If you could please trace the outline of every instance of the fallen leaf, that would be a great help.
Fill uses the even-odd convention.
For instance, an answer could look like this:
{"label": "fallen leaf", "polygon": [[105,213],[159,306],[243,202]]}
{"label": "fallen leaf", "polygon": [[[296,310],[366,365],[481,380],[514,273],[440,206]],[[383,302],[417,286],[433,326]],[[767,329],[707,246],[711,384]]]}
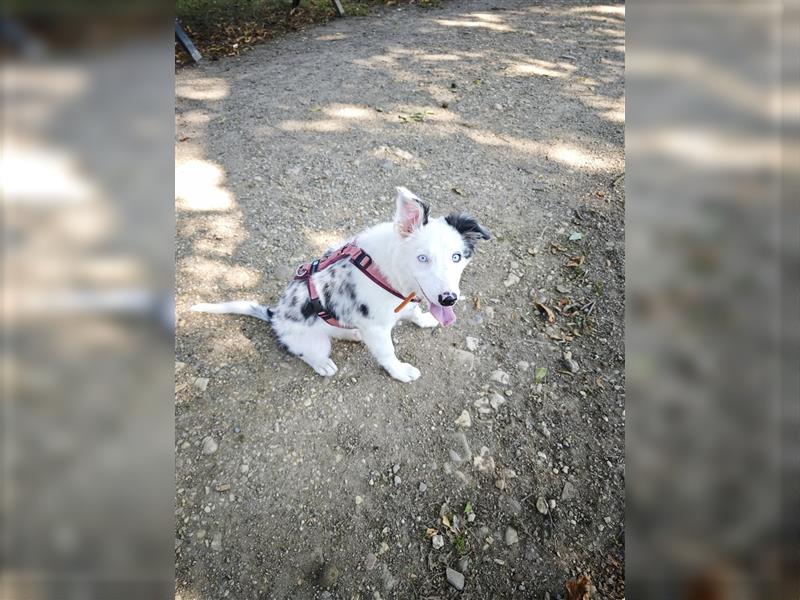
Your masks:
{"label": "fallen leaf", "polygon": [[476,294],[473,298],[473,302],[475,310],[480,310],[481,308],[481,303],[480,296]]}
{"label": "fallen leaf", "polygon": [[469,514],[473,512],[473,508],[471,503],[472,502],[468,501],[465,506],[464,511],[465,514]]}
{"label": "fallen leaf", "polygon": [[589,600],[592,590],[594,589],[588,576],[584,575],[576,580],[568,580],[565,585],[567,591],[565,600]]}
{"label": "fallen leaf", "polygon": [[445,515],[441,517],[441,520],[443,525],[448,528],[452,528],[448,517]]}
{"label": "fallen leaf", "polygon": [[547,374],[547,368],[543,367],[536,367],[534,375],[534,379],[536,383],[543,381]]}
{"label": "fallen leaf", "polygon": [[231,488],[230,484],[221,484],[216,486],[216,491],[221,492],[227,491],[231,489]]}
{"label": "fallen leaf", "polygon": [[561,252],[566,252],[567,248],[564,247],[557,243],[551,243],[550,248],[551,253],[556,254],[554,253]]}
{"label": "fallen leaf", "polygon": [[597,191],[599,192],[596,192],[597,197],[602,198],[606,197],[605,196],[605,193],[601,191]]}
{"label": "fallen leaf", "polygon": [[569,241],[577,241],[582,239],[583,237],[583,233],[576,231],[571,233],[569,237]]}
{"label": "fallen leaf", "polygon": [[426,531],[426,536],[427,538],[431,538],[439,533],[437,529],[433,528],[427,528]]}
{"label": "fallen leaf", "polygon": [[556,319],[555,315],[552,309],[543,304],[544,303],[537,302],[535,305],[542,313],[546,315],[548,323],[554,323]]}
{"label": "fallen leaf", "polygon": [[582,255],[578,256],[574,256],[564,265],[568,268],[577,268],[583,265],[585,260],[585,256]]}

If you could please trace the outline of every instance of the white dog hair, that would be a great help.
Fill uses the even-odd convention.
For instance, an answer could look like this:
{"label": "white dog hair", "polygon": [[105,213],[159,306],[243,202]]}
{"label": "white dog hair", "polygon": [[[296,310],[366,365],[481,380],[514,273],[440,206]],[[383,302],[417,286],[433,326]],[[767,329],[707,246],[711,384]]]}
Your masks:
{"label": "white dog hair", "polygon": [[[374,282],[349,260],[341,260],[311,275],[313,284],[321,292],[317,304],[312,303],[307,282],[297,278],[289,284],[277,306],[269,308],[250,301],[241,301],[195,305],[192,311],[249,315],[269,322],[278,338],[289,352],[299,357],[321,375],[331,377],[338,369],[330,357],[332,339],[363,341],[380,365],[394,378],[405,383],[420,378],[420,372],[416,367],[397,358],[390,332],[399,320],[408,320],[421,327],[447,326],[456,320],[452,307],[460,296],[460,279],[465,266],[471,261],[478,239],[490,239],[489,232],[468,215],[456,213],[430,220],[428,205],[404,187],[398,187],[394,220],[374,226],[347,240],[366,252],[389,285],[406,298],[413,293],[418,300],[426,299],[431,312],[423,312],[419,303],[408,303],[397,311],[403,301]],[[332,315],[342,327],[333,326],[317,314],[321,305],[327,315]],[[323,259],[335,253],[339,246],[327,250]]]}

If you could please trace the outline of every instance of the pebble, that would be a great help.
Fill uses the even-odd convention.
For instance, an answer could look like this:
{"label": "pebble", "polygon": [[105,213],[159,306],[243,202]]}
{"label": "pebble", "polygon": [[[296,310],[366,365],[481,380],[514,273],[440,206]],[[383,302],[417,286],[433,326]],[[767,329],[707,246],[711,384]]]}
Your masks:
{"label": "pebble", "polygon": [[505,372],[501,370],[496,370],[491,373],[490,378],[491,381],[506,385],[510,384],[510,376]]}
{"label": "pebble", "polygon": [[420,482],[418,487],[419,491],[424,493],[427,489],[428,485],[424,482]]}
{"label": "pebble", "polygon": [[464,588],[465,579],[463,574],[448,567],[447,566],[446,573],[447,581],[455,588],[460,591]]}
{"label": "pebble", "polygon": [[207,388],[209,382],[209,378],[196,378],[193,383],[193,384],[199,391],[204,392]]}
{"label": "pebble", "polygon": [[400,470],[400,466],[399,464],[395,464],[392,468],[392,472],[395,474]]}
{"label": "pebble", "polygon": [[385,554],[385,553],[389,551],[389,546],[386,541],[382,541],[379,550],[379,555]]}
{"label": "pebble", "polygon": [[550,499],[548,502],[549,509],[552,510],[556,508],[556,502],[554,499]]}
{"label": "pebble", "polygon": [[212,436],[208,436],[203,439],[202,444],[202,453],[206,455],[210,455],[215,453],[218,449],[218,444]]}
{"label": "pebble", "polygon": [[467,372],[474,370],[475,360],[475,355],[471,352],[465,350],[457,349],[453,349],[453,353],[456,363]]}
{"label": "pebble", "polygon": [[506,287],[510,287],[517,284],[520,280],[519,276],[513,273],[512,272],[502,284]]}
{"label": "pebble", "polygon": [[490,474],[494,473],[495,469],[495,463],[493,458],[489,454],[489,449],[485,446],[483,446],[480,451],[481,454],[473,457],[473,465],[479,472]]}
{"label": "pebble", "polygon": [[559,293],[568,294],[571,290],[569,286],[564,284],[559,284],[555,285],[556,289]]}
{"label": "pebble", "polygon": [[432,545],[434,549],[438,550],[444,547],[444,539],[442,535],[438,534],[432,537]]}
{"label": "pebble", "polygon": [[495,392],[493,392],[489,399],[490,407],[496,411],[507,401],[502,396]]}
{"label": "pebble", "polygon": [[519,539],[518,537],[518,533],[512,526],[508,526],[505,532],[504,540],[507,546],[511,546],[517,543]]}
{"label": "pebble", "polygon": [[503,479],[499,479],[495,481],[495,487],[501,491],[505,490],[507,486],[507,482]]}
{"label": "pebble", "polygon": [[470,414],[467,410],[463,410],[459,417],[455,421],[456,425],[463,428],[467,428],[471,427],[472,423]]}
{"label": "pebble", "polygon": [[466,336],[466,347],[470,352],[474,352],[478,349],[479,340],[474,337]]}
{"label": "pebble", "polygon": [[400,476],[395,475],[394,478],[394,485],[400,485],[402,482]]}
{"label": "pebble", "polygon": [[376,554],[371,553],[367,553],[365,560],[365,566],[367,570],[372,570],[376,566],[377,560]]}
{"label": "pebble", "polygon": [[211,549],[215,551],[221,550],[222,546],[222,535],[219,531],[213,535],[211,543]]}
{"label": "pebble", "polygon": [[359,505],[363,502],[363,498],[359,495],[358,494],[355,498],[355,504],[358,505]]}
{"label": "pebble", "polygon": [[575,374],[581,369],[577,362],[573,360],[571,352],[568,351],[563,353],[563,361],[566,366],[571,373]]}
{"label": "pebble", "polygon": [[516,363],[517,370],[518,370],[523,372],[529,370],[530,366],[530,364],[526,361],[520,361]]}
{"label": "pebble", "polygon": [[507,468],[503,470],[503,476],[507,479],[513,479],[517,477],[516,473],[513,469]]}
{"label": "pebble", "polygon": [[561,500],[571,500],[578,495],[578,490],[576,490],[574,484],[573,486],[568,480],[564,485],[564,489],[561,490]]}
{"label": "pebble", "polygon": [[249,472],[249,465],[247,464],[242,464],[240,468],[240,472],[243,474],[245,474]]}
{"label": "pebble", "polygon": [[458,464],[462,463],[462,459],[460,455],[456,452],[452,450],[450,450],[449,454],[450,460]]}
{"label": "pebble", "polygon": [[486,415],[491,414],[492,410],[490,406],[490,402],[488,398],[480,398],[475,401],[474,405],[480,415]]}
{"label": "pebble", "polygon": [[472,512],[467,515],[467,521],[471,523],[475,521],[476,517],[475,513],[473,512]]}
{"label": "pebble", "polygon": [[548,514],[549,510],[548,503],[544,497],[538,497],[536,503],[536,507],[539,512],[544,515]]}
{"label": "pebble", "polygon": [[470,563],[469,558],[465,556],[460,559],[458,564],[459,568],[462,573],[466,573],[469,571],[469,567]]}
{"label": "pebble", "polygon": [[486,318],[491,319],[494,317],[494,308],[490,306],[488,306],[484,309],[484,313],[486,317]]}

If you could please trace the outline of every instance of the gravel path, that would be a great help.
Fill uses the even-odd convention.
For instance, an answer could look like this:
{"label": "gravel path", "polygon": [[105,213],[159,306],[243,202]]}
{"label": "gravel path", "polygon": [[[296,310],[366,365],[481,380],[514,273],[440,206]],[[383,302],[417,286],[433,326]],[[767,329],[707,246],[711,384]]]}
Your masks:
{"label": "gravel path", "polygon": [[[176,523],[176,591],[181,598],[538,598],[564,593],[564,581],[588,573],[602,598],[623,598],[624,422],[623,304],[624,296],[624,5],[478,0],[442,4],[438,9],[384,8],[367,18],[347,18],[259,46],[242,57],[181,69],[177,76],[177,168]],[[404,185],[430,202],[434,216],[459,208],[470,211],[495,234],[465,272],[455,326],[431,331],[404,324],[394,331],[400,358],[421,368],[421,380],[404,385],[387,377],[360,344],[335,344],[336,377],[323,379],[278,349],[265,323],[252,319],[188,313],[191,304],[234,299],[276,300],[295,267],[340,238],[391,216],[396,185]]]}

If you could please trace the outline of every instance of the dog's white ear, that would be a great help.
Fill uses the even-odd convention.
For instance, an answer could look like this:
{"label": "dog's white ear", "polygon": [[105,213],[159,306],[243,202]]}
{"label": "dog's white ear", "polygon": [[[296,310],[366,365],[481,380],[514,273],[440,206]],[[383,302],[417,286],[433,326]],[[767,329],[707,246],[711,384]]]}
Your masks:
{"label": "dog's white ear", "polygon": [[429,206],[411,192],[406,187],[397,187],[396,210],[394,220],[395,228],[402,237],[406,237],[410,235],[428,222]]}

